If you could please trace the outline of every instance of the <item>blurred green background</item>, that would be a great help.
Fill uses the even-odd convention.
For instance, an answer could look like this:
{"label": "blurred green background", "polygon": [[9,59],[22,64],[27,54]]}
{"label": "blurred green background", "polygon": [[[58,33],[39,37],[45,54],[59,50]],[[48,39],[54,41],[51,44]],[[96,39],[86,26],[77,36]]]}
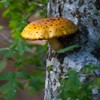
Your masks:
{"label": "blurred green background", "polygon": [[26,25],[30,22],[38,19],[46,17],[46,14],[47,0],[0,0],[0,100],[43,100],[43,96],[40,96],[41,99],[37,98],[39,99],[33,99],[34,96],[31,95],[38,93],[40,91],[42,91],[43,92],[38,94],[40,95],[43,94],[44,85],[45,77],[45,68],[46,54],[47,46],[45,41],[35,41],[35,42],[22,39],[20,36],[21,32]]}

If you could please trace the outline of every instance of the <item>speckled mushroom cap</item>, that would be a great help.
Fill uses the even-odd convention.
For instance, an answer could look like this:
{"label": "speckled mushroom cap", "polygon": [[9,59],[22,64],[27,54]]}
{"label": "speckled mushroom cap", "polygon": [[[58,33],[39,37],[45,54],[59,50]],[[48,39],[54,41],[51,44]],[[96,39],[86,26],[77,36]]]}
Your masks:
{"label": "speckled mushroom cap", "polygon": [[22,37],[26,39],[33,40],[45,39],[49,39],[62,36],[67,35],[69,35],[75,33],[78,29],[76,25],[71,21],[65,18],[47,18],[43,19],[32,22],[25,27],[21,34]]}

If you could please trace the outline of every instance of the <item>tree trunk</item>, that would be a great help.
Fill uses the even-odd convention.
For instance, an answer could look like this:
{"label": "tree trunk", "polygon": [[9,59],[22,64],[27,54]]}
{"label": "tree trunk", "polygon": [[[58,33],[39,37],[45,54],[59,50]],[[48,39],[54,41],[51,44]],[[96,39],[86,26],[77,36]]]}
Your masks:
{"label": "tree trunk", "polygon": [[[74,35],[73,35],[66,37],[67,36],[59,38],[59,40],[64,46],[65,47],[75,44],[78,44],[83,46],[79,49],[74,50],[73,52],[69,52],[61,54],[57,54],[56,52],[51,49],[50,45],[49,45],[47,57],[46,68],[45,95],[44,100],[62,100],[59,98],[60,86],[60,75],[64,74],[69,68],[75,69],[76,71],[80,73],[80,71],[85,65],[90,64],[96,65],[100,66],[100,16],[99,18],[100,10],[100,1],[98,0],[49,0],[48,3],[48,11],[47,16],[50,17],[62,17],[67,18],[71,20],[76,24],[78,25],[79,31]],[[99,100],[100,99],[99,97],[94,95],[95,100]],[[100,75],[100,74],[97,70],[95,74]],[[48,69],[51,65],[51,69],[49,71]]]}

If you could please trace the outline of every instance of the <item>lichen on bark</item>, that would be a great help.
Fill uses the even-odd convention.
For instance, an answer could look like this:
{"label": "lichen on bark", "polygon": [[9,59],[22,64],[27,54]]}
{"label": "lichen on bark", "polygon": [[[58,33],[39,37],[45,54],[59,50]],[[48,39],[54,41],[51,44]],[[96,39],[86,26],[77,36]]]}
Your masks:
{"label": "lichen on bark", "polygon": [[[48,69],[48,66],[53,65],[52,69],[49,72],[47,69],[46,74],[46,78],[45,93],[45,100],[60,100],[59,96],[60,88],[60,76],[68,70],[68,68],[72,68],[79,72],[82,68],[83,67],[88,64],[92,64],[95,65],[100,66],[100,16],[99,18],[100,12],[100,4],[99,0],[49,0],[48,3],[48,11],[47,16],[50,17],[62,17],[67,18],[71,20],[76,24],[78,25],[79,29],[79,31],[74,35],[67,37],[63,37],[59,38],[59,41],[65,46],[69,46],[74,44],[78,44],[82,45],[82,48],[78,50],[76,50],[72,52],[68,52],[61,55],[58,54],[49,47],[48,52],[47,63],[47,67]],[[92,100],[98,100],[98,96],[94,97],[94,99]]]}

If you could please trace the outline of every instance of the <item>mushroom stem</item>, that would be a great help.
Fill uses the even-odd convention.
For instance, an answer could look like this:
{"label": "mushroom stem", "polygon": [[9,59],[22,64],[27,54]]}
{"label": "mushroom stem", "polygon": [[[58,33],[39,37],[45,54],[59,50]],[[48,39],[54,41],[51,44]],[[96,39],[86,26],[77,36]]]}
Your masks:
{"label": "mushroom stem", "polygon": [[57,38],[51,38],[53,39],[49,39],[48,41],[51,46],[53,50],[58,50],[63,48],[62,44],[59,42]]}

